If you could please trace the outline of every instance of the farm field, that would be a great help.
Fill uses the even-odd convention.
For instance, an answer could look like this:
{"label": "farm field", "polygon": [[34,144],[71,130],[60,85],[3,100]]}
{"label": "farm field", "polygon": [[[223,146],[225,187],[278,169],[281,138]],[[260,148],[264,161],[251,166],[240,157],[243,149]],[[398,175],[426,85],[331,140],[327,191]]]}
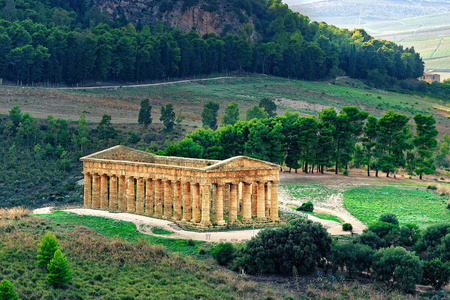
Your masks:
{"label": "farm field", "polygon": [[411,117],[417,113],[434,114],[440,134],[450,133],[450,125],[446,120],[447,112],[434,108],[435,105],[446,105],[438,101],[424,97],[399,94],[370,88],[355,80],[343,78],[335,82],[310,82],[267,76],[249,76],[207,81],[197,80],[191,82],[159,86],[137,87],[121,87],[105,89],[80,90],[4,87],[0,88],[0,113],[5,114],[15,105],[19,105],[23,112],[29,112],[33,117],[45,118],[49,115],[69,120],[77,120],[83,112],[89,122],[98,122],[104,113],[111,115],[114,123],[136,124],[140,102],[144,99],[149,99],[152,106],[153,123],[159,124],[160,107],[168,103],[172,103],[176,111],[186,118],[181,125],[190,126],[190,130],[201,125],[201,113],[204,103],[210,100],[217,101],[220,105],[219,114],[223,114],[224,109],[230,102],[237,101],[243,119],[246,110],[255,105],[264,97],[275,99],[278,107],[277,114],[284,114],[285,110],[296,111],[303,115],[315,115],[324,108],[333,106],[338,109],[344,106],[353,105],[378,117],[390,109],[406,114]]}

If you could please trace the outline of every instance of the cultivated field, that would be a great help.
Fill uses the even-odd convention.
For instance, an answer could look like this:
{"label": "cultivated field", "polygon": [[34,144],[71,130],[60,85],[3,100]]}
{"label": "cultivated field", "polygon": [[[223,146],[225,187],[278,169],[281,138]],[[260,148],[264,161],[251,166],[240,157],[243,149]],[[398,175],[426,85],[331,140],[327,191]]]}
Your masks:
{"label": "cultivated field", "polygon": [[219,114],[222,114],[227,105],[234,100],[238,103],[243,119],[247,109],[257,104],[261,98],[268,97],[276,100],[279,114],[284,114],[285,110],[296,111],[303,115],[315,115],[324,108],[333,106],[338,109],[344,106],[353,105],[365,110],[378,117],[390,109],[412,116],[418,113],[435,115],[440,134],[450,133],[450,125],[447,118],[450,114],[445,103],[424,97],[405,95],[369,88],[356,80],[343,78],[335,82],[309,82],[266,76],[250,76],[206,81],[198,80],[192,82],[158,86],[136,87],[125,87],[85,90],[4,87],[0,88],[0,113],[5,114],[15,105],[19,105],[23,112],[29,112],[32,116],[44,118],[49,115],[70,120],[77,120],[83,112],[88,121],[97,123],[104,113],[111,115],[114,123],[136,124],[140,102],[148,97],[152,106],[153,123],[159,123],[160,107],[168,103],[172,103],[176,111],[181,113],[185,118],[182,124],[192,129],[201,125],[201,113],[204,103],[210,100],[217,101],[220,105]]}

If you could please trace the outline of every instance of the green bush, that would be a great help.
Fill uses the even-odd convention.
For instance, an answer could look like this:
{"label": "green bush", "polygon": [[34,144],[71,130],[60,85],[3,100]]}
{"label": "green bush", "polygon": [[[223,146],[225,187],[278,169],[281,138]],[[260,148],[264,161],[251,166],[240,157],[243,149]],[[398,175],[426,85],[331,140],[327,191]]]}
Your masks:
{"label": "green bush", "polygon": [[420,230],[418,226],[414,224],[404,224],[406,225],[400,227],[398,232],[399,236],[398,239],[399,245],[406,246],[414,246],[417,242],[420,237]]}
{"label": "green bush", "polygon": [[389,223],[381,221],[377,221],[371,224],[370,224],[368,229],[376,234],[381,238],[383,238],[392,233],[398,229],[398,226],[391,223]]}
{"label": "green bush", "polygon": [[223,265],[225,265],[233,259],[235,250],[233,245],[230,243],[220,243],[212,248],[211,252],[210,252],[212,257],[216,260],[218,264]]}
{"label": "green bush", "polygon": [[437,246],[441,244],[441,242],[442,238],[446,236],[450,231],[450,224],[437,224],[439,225],[434,225],[427,227],[423,234],[421,239],[420,240],[418,248],[420,248],[420,250],[425,250],[425,249],[433,253],[436,250]]}
{"label": "green bush", "polygon": [[375,252],[375,251],[366,245],[349,243],[345,243],[343,244],[337,244],[333,245],[330,252],[327,256],[327,260],[331,263],[332,267],[334,273],[339,269],[347,272],[349,277],[353,278],[355,274],[360,274],[364,271],[368,271],[372,264],[372,258]]}
{"label": "green bush", "polygon": [[441,239],[441,244],[436,247],[435,255],[437,255],[441,260],[446,261],[450,261],[450,234],[447,234],[446,236]]}
{"label": "green bush", "polygon": [[0,300],[13,300],[18,299],[18,296],[14,289],[14,287],[8,280],[4,279],[3,279],[0,284]]}
{"label": "green bush", "polygon": [[368,246],[375,250],[377,250],[386,246],[386,242],[380,238],[377,234],[372,231],[368,230],[365,230],[358,238],[358,242],[360,243]]}
{"label": "green bush", "polygon": [[342,226],[342,230],[345,231],[352,231],[353,229],[352,224],[348,223],[344,223]]}
{"label": "green bush", "polygon": [[401,247],[390,247],[378,250],[375,254],[373,260],[373,269],[376,279],[381,280],[385,282],[389,282],[395,286],[407,292],[411,292],[415,289],[415,285],[422,280],[422,264],[417,256]]}
{"label": "green bush", "polygon": [[348,176],[349,173],[348,170],[343,170],[342,174],[345,176]]}
{"label": "green bush", "polygon": [[51,232],[47,232],[44,237],[41,243],[38,244],[39,249],[38,250],[37,260],[38,259],[37,265],[39,266],[43,266],[47,267],[47,266],[53,258],[56,251],[59,250],[63,250],[61,249],[63,248],[59,247],[58,242],[55,235]]}
{"label": "green bush", "polygon": [[49,273],[46,278],[49,283],[56,287],[61,287],[68,283],[72,279],[71,272],[68,266],[67,259],[62,253],[59,248],[54,254],[53,258],[50,262],[47,267]]}
{"label": "green bush", "polygon": [[450,262],[443,263],[439,258],[437,258],[431,261],[423,261],[423,282],[430,285],[437,290],[448,284],[450,281]]}
{"label": "green bush", "polygon": [[309,202],[303,203],[298,209],[297,207],[297,211],[301,211],[312,212],[314,211],[314,207],[312,202],[311,201],[307,201]]}
{"label": "green bush", "polygon": [[330,250],[331,244],[331,240],[325,228],[320,224],[301,218],[297,218],[280,227],[261,230],[258,234],[247,243],[236,263],[235,268],[242,268],[251,274],[268,273],[291,274],[294,266],[300,275],[313,271],[318,263],[323,259]]}
{"label": "green bush", "polygon": [[393,224],[398,226],[399,224],[399,222],[396,215],[391,213],[384,213],[379,217],[379,221]]}

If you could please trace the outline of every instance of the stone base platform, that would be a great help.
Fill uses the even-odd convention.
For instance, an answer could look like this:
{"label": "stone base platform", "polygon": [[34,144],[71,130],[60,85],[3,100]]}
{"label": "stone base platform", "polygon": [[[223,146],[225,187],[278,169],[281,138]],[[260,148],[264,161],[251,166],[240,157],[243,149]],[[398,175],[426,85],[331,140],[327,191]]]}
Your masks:
{"label": "stone base platform", "polygon": [[221,225],[213,224],[207,225],[202,223],[186,222],[185,221],[175,222],[181,227],[185,229],[200,231],[207,231],[228,230],[243,229],[262,228],[279,226],[285,224],[285,222],[279,221],[263,220],[265,221],[257,221],[240,221],[232,222]]}

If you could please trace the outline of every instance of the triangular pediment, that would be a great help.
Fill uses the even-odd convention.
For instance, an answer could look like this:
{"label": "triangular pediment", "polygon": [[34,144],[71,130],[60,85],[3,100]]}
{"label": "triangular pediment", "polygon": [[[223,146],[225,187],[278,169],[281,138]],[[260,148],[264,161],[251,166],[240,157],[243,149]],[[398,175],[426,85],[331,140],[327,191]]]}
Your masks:
{"label": "triangular pediment", "polygon": [[130,161],[135,162],[154,163],[155,161],[156,155],[124,146],[119,145],[114,147],[103,150],[81,158],[80,160],[85,161],[83,160],[97,159],[117,161]]}
{"label": "triangular pediment", "polygon": [[219,169],[219,170],[232,169],[234,170],[239,169],[251,169],[255,168],[262,169],[260,168],[267,169],[277,169],[280,167],[276,164],[272,163],[253,158],[244,156],[233,157],[222,161],[210,166],[204,169],[210,170],[214,170]]}

